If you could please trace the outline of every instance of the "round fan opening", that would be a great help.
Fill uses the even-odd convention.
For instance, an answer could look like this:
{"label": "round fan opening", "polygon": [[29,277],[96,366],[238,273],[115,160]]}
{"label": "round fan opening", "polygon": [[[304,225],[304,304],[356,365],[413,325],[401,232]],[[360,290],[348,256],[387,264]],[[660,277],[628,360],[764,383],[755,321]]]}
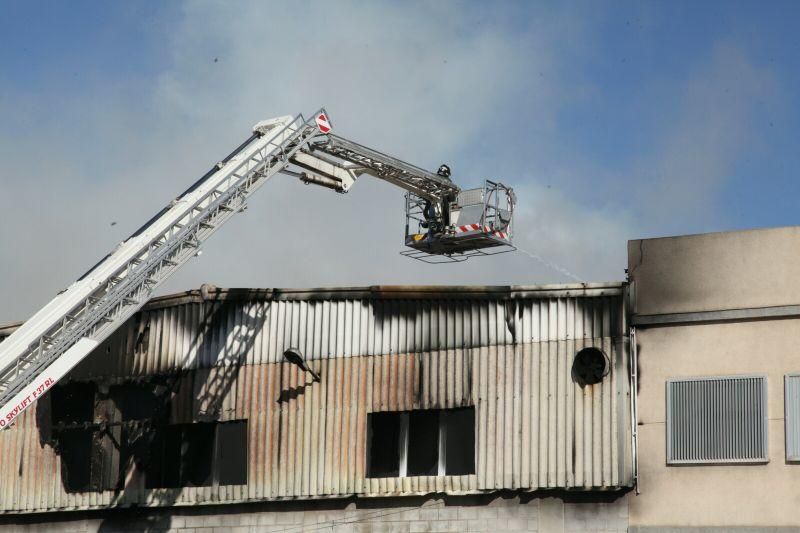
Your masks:
{"label": "round fan opening", "polygon": [[572,369],[572,379],[582,387],[599,383],[608,373],[610,369],[609,359],[600,349],[593,347],[589,347],[581,350],[577,353],[574,359]]}

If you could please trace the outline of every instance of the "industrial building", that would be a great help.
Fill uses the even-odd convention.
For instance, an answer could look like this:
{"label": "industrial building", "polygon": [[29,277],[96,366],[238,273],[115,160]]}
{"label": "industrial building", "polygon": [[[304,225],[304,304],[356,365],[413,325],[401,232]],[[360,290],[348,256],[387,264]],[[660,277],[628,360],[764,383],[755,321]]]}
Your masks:
{"label": "industrial building", "polygon": [[[590,511],[615,531],[627,527],[624,493],[633,486],[631,403],[624,289],[623,283],[527,287],[385,287],[301,290],[226,290],[211,287],[154,299],[0,436],[0,508],[9,521],[47,529],[193,528],[206,524],[272,527],[275,531],[328,530],[489,530],[545,530],[548,519],[560,528]],[[602,355],[599,376],[578,376],[572,360],[581,352]],[[283,358],[289,348],[301,353],[320,381]]]}
{"label": "industrial building", "polygon": [[787,531],[800,525],[800,486],[796,478],[800,449],[800,267],[793,254],[800,244],[800,227],[630,241],[626,282],[514,287],[380,287],[296,290],[212,288],[154,298],[0,435],[0,530],[149,531],[403,531],[630,531],[634,532]]}

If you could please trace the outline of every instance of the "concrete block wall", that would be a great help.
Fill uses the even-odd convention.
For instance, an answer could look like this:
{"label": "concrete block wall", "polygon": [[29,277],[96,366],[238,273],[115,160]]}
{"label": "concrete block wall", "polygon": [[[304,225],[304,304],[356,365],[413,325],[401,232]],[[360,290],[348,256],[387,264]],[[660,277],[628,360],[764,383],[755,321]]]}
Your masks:
{"label": "concrete block wall", "polygon": [[600,502],[572,501],[554,497],[542,497],[488,495],[475,497],[391,498],[371,500],[318,501],[216,506],[198,506],[190,508],[124,510],[42,515],[0,516],[0,533],[37,533],[55,530],[76,533],[117,532],[243,533],[248,532],[296,533],[305,532],[336,533],[352,532],[361,533],[488,532],[529,532],[560,533],[579,532],[614,533],[628,531],[627,498]]}

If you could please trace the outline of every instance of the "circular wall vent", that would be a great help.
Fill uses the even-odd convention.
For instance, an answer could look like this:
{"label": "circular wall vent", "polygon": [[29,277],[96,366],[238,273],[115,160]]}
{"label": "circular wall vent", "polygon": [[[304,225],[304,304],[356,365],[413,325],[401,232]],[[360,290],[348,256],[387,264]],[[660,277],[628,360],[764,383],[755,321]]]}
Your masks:
{"label": "circular wall vent", "polygon": [[610,361],[604,352],[597,348],[593,347],[589,347],[581,350],[577,353],[574,359],[572,369],[572,374],[573,380],[581,386],[592,385],[601,382],[608,373],[610,369]]}

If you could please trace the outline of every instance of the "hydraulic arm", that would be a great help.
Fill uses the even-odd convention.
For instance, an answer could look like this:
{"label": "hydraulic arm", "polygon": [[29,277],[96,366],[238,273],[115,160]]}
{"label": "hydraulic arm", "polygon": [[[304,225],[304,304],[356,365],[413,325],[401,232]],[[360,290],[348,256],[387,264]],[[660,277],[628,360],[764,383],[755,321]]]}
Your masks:
{"label": "hydraulic arm", "polygon": [[[332,134],[329,119],[323,109],[310,118],[286,116],[257,123],[249,138],[79,279],[58,295],[0,344],[0,429],[9,427],[17,417],[147,302],[157,286],[193,256],[204,241],[232,216],[245,208],[250,195],[278,172],[287,173],[311,183],[346,193],[360,175],[368,174],[401,187],[407,191],[406,245],[429,256],[463,254],[501,245],[510,247],[510,218],[513,207],[513,194],[508,196],[511,207],[497,217],[490,187],[462,192],[449,178],[432,173]],[[473,230],[458,231],[457,220],[464,208],[479,206],[482,213]],[[409,233],[409,220],[416,220],[410,201],[425,211],[417,218],[421,228],[428,228],[437,218],[447,223],[436,226],[439,232]]]}

